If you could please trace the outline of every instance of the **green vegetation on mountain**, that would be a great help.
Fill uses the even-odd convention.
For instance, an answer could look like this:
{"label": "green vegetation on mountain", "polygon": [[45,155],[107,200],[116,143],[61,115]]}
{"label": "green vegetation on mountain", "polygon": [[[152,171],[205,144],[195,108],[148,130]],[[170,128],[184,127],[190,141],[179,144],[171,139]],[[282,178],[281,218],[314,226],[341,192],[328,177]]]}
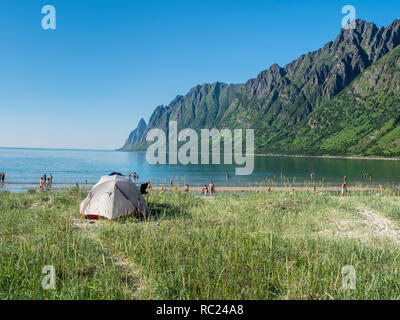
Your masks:
{"label": "green vegetation on mountain", "polygon": [[319,104],[308,117],[292,128],[291,132],[287,130],[280,134],[275,136],[268,142],[276,148],[271,151],[282,151],[291,153],[346,155],[359,155],[400,156],[400,150],[400,59],[400,47],[398,47],[370,67],[358,77],[345,89],[333,99],[326,99]]}
{"label": "green vegetation on mountain", "polygon": [[187,95],[177,97],[167,106],[157,107],[139,140],[134,143],[127,143],[122,150],[132,150],[146,147],[146,133],[153,128],[161,128],[168,134],[168,122],[174,120],[178,122],[178,129],[191,128],[198,130],[205,128],[254,128],[256,153],[272,153],[330,155],[359,155],[400,156],[399,68],[400,20],[395,20],[390,26],[378,28],[373,24],[357,20],[355,30],[342,30],[335,40],[328,43],[321,49],[303,56],[283,67],[275,64],[244,84],[225,84],[221,83],[207,84],[193,88]]}

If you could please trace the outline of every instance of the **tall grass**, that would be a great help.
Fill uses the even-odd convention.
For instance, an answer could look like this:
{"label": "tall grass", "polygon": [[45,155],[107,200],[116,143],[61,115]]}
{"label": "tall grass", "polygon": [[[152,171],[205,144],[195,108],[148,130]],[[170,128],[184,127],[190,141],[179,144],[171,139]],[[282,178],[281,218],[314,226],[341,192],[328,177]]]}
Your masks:
{"label": "tall grass", "polygon": [[[99,220],[86,229],[75,227],[76,223],[89,223],[79,219],[78,204],[86,195],[76,190],[60,193],[34,193],[16,194],[4,193],[0,195],[0,299],[266,299],[399,299],[399,268],[400,260],[397,246],[389,240],[371,237],[350,237],[338,226],[337,221],[347,222],[346,227],[357,227],[357,208],[360,203],[381,210],[385,214],[397,206],[398,197],[393,194],[385,194],[376,199],[367,193],[357,194],[343,201],[335,194],[316,194],[309,192],[287,192],[224,194],[210,200],[177,192],[159,194],[155,192],[148,196],[150,212],[148,221],[131,218],[111,222]],[[57,285],[55,290],[44,290],[41,286],[43,265],[54,265],[57,272]],[[342,266],[351,265],[356,268],[357,284],[355,291],[342,289]],[[130,263],[122,269],[118,260]]]}
{"label": "tall grass", "polygon": [[[0,256],[0,299],[122,299],[127,298],[124,275],[119,272],[110,260],[104,258],[104,253],[99,246],[77,232],[73,231],[72,219],[77,213],[77,205],[84,195],[73,191],[65,193],[7,194],[1,194],[0,199],[0,237],[1,241]],[[41,285],[43,277],[47,274],[42,274],[42,268],[47,265],[53,265],[56,271],[57,279],[57,290],[44,290]]]}

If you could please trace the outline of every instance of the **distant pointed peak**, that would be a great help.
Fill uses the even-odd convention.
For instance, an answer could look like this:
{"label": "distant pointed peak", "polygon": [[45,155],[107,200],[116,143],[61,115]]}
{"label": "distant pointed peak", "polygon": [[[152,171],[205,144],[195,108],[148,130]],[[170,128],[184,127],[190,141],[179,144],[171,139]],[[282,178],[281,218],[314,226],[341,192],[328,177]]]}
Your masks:
{"label": "distant pointed peak", "polygon": [[147,126],[146,121],[142,118],[141,118],[138,124],[139,127],[139,125],[143,125]]}

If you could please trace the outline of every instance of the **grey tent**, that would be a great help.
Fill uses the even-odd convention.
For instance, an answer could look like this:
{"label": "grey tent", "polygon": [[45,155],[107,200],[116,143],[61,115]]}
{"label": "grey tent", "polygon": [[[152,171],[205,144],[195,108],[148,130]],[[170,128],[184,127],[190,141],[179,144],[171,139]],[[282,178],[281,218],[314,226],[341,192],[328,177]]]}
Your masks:
{"label": "grey tent", "polygon": [[105,217],[111,220],[122,216],[134,213],[138,213],[145,217],[147,216],[148,208],[137,186],[128,178],[119,174],[114,174],[107,176],[103,176],[99,182],[95,185],[80,206],[80,213],[86,217],[93,218]]}

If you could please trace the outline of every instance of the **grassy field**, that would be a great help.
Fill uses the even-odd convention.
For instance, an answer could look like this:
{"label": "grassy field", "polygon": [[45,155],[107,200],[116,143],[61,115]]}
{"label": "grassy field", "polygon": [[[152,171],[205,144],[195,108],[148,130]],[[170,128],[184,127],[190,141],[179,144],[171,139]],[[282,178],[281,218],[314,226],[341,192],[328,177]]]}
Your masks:
{"label": "grassy field", "polygon": [[[222,194],[211,200],[177,192],[161,194],[155,192],[149,195],[150,219],[144,221],[132,217],[117,221],[91,221],[80,218],[78,205],[86,195],[78,189],[64,192],[12,194],[0,193],[0,299],[400,299],[400,229],[400,199],[397,194],[382,190],[378,196],[370,192],[351,193],[347,199],[341,199],[337,193],[290,192],[230,193]],[[42,289],[42,267],[53,264],[56,271],[56,289]],[[356,272],[356,288],[347,290],[342,287],[342,267],[352,265]]]}

